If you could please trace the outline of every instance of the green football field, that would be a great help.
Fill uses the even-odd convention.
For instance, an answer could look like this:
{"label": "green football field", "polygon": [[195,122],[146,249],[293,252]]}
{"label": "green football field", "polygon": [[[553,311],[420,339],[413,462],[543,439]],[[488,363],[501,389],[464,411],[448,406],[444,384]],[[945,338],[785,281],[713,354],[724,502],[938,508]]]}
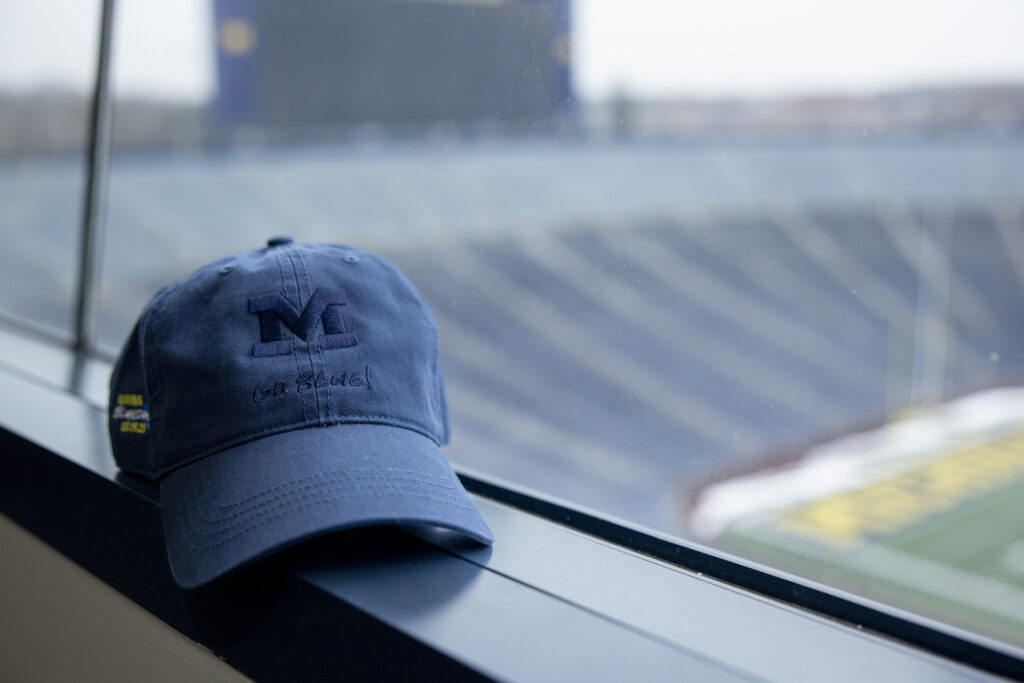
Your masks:
{"label": "green football field", "polygon": [[733,523],[720,540],[731,551],[818,581],[1024,647],[1024,433],[1020,433],[942,456],[911,470],[857,488]]}

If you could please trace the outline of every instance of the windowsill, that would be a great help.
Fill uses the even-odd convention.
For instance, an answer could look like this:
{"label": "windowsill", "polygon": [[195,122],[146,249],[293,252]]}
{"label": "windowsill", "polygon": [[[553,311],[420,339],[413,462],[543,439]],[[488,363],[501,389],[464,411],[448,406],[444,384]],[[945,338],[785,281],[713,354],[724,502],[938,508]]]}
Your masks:
{"label": "windowsill", "polygon": [[[460,546],[452,537],[427,531],[369,530],[336,535],[302,546],[208,590],[189,592],[176,587],[167,568],[158,504],[151,493],[117,472],[110,453],[103,405],[108,364],[95,360],[76,367],[71,352],[0,329],[0,349],[7,360],[0,367],[0,512],[190,639],[195,640],[245,674],[258,679],[394,676],[424,669],[449,678],[482,676],[513,680],[558,679],[589,680],[866,680],[981,680],[990,677],[983,672],[651,558],[479,495],[474,499],[497,539],[492,549]],[[80,396],[65,389],[75,376]],[[1001,647],[1001,653],[1020,660],[1021,653]]]}

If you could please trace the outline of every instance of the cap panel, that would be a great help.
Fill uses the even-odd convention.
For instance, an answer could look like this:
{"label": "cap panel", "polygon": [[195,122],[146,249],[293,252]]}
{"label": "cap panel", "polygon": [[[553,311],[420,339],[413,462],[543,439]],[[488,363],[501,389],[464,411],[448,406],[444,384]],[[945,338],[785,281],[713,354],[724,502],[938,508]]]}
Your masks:
{"label": "cap panel", "polygon": [[[331,423],[361,414],[369,418],[403,421],[441,444],[444,436],[444,407],[436,400],[440,382],[437,372],[437,333],[428,310],[411,284],[393,265],[378,256],[357,250],[317,245],[295,245],[306,254],[304,259],[314,282],[338,281],[348,300],[341,313],[358,344],[346,350],[352,358],[360,359],[371,377],[372,395],[362,395],[358,392],[329,391]],[[345,368],[338,366],[347,356],[336,349],[321,349],[324,365],[332,374]],[[358,255],[358,261],[349,260],[354,253]],[[311,340],[310,344],[319,345],[319,340]]]}
{"label": "cap panel", "polygon": [[[153,307],[145,331],[146,368],[151,384],[151,410],[152,438],[157,471],[168,471],[182,454],[199,456],[221,442],[230,441],[243,433],[258,433],[273,425],[269,415],[262,421],[258,412],[237,410],[246,394],[260,381],[259,368],[250,362],[251,342],[246,346],[245,328],[250,322],[243,282],[267,289],[278,287],[280,279],[276,267],[268,268],[251,252],[226,263],[213,264],[174,284]],[[303,422],[300,404],[290,414],[286,414],[288,406],[282,406],[277,414],[286,422]]]}
{"label": "cap panel", "polygon": [[[151,426],[156,468],[162,474],[217,451],[279,432],[316,425],[355,422],[390,424],[422,432],[438,443],[444,439],[444,420],[436,372],[436,332],[424,305],[407,281],[387,262],[366,252],[330,246],[288,245],[246,253],[204,268],[173,286],[154,309],[145,331],[146,368],[151,380]],[[296,267],[280,254],[293,249],[302,263]],[[355,344],[342,344],[348,334]],[[355,262],[344,257],[359,254]]]}

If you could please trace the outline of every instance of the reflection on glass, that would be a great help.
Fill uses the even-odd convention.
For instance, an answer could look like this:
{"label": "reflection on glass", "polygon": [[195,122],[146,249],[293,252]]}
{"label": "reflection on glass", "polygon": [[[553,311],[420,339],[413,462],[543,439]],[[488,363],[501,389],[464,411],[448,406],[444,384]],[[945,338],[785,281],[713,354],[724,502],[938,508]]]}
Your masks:
{"label": "reflection on glass", "polygon": [[[742,555],[1023,645],[1022,488],[1018,432],[1024,428],[1024,406],[1012,388],[1024,380],[1024,62],[1018,43],[1024,12],[1016,2],[883,4],[725,3],[698,7],[667,2],[616,3],[585,0],[267,2],[220,0],[206,3],[126,3],[117,24],[115,86],[118,93],[101,334],[109,345],[119,345],[143,304],[158,287],[225,253],[255,248],[282,232],[300,240],[349,243],[385,254],[403,269],[427,298],[439,326],[453,420],[452,459],[469,468],[649,527],[728,548]],[[978,50],[950,56],[950,34],[987,36]],[[968,584],[956,601],[938,597]]]}
{"label": "reflection on glass", "polygon": [[88,99],[95,77],[100,1],[82,2],[54,0],[26,3],[7,0],[0,2],[0,229],[5,245],[0,251],[0,317],[17,324],[26,323],[64,333],[71,328],[72,293],[77,269],[76,249],[84,187],[84,152],[88,114]]}

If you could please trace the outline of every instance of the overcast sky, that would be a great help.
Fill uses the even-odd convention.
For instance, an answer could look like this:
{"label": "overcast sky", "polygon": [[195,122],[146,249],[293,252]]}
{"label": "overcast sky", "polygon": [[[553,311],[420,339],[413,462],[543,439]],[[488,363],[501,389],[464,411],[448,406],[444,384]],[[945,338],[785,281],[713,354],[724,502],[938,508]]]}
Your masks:
{"label": "overcast sky", "polygon": [[[1024,82],[1024,0],[864,0],[833,2],[814,0],[717,0],[708,3],[679,0],[574,0],[573,33],[574,81],[583,97],[602,97],[620,88],[636,95],[752,95],[806,92],[876,90],[918,84],[1004,80]],[[119,91],[191,100],[207,97],[213,88],[213,34],[209,4],[203,0],[118,0],[115,84]],[[42,84],[86,87],[94,52],[99,3],[82,0],[0,0],[0,88],[24,89]]]}

